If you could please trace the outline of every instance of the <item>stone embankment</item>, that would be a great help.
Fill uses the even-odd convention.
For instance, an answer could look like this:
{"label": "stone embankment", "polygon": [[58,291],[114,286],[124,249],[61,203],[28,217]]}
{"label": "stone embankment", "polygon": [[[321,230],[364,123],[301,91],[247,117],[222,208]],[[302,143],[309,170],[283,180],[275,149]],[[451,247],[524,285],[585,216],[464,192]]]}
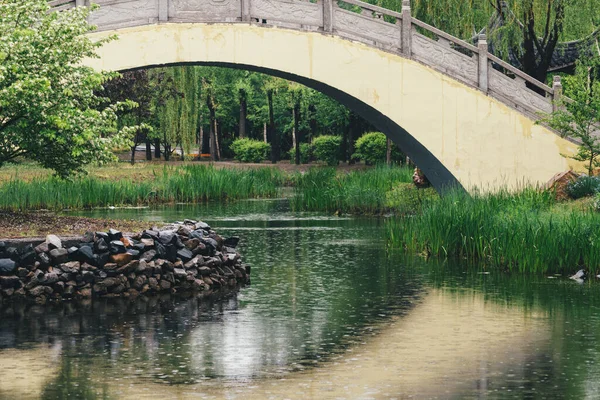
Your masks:
{"label": "stone embankment", "polygon": [[66,299],[98,297],[134,297],[142,294],[208,291],[249,283],[250,266],[244,264],[235,248],[240,240],[236,237],[224,239],[211,229],[206,223],[187,220],[183,222],[164,227],[159,230],[146,230],[139,234],[128,236],[112,229],[107,232],[89,232],[74,243],[64,243],[56,235],[48,235],[45,241],[35,246],[31,243],[19,246],[0,241],[0,301],[26,299],[41,304],[51,301],[61,301]]}

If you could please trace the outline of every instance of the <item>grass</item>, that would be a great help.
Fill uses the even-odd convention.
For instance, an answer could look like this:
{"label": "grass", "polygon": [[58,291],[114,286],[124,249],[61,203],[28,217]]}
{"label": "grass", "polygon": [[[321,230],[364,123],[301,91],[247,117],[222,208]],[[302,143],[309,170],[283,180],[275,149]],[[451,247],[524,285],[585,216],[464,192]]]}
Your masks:
{"label": "grass", "polygon": [[390,208],[388,193],[398,184],[412,182],[412,169],[404,167],[396,167],[378,166],[378,167],[362,171],[356,171],[345,174],[337,174],[335,168],[313,168],[303,175],[297,177],[294,183],[294,195],[291,203],[294,210],[313,211],[338,212],[360,214],[379,214]]}
{"label": "grass", "polygon": [[489,195],[475,195],[471,197],[460,193],[451,193],[435,201],[425,202],[421,213],[413,216],[396,218],[388,223],[391,247],[402,247],[411,252],[419,252],[429,256],[450,257],[480,263],[487,267],[511,271],[539,273],[572,272],[584,266],[594,273],[600,272],[600,214],[593,212],[591,208],[566,206],[555,201],[552,193],[528,189],[516,194],[505,192]]}
{"label": "grass", "polygon": [[230,200],[260,197],[273,197],[278,195],[280,186],[284,179],[283,174],[278,170],[267,168],[242,170],[238,169],[218,169],[208,165],[186,165],[179,167],[163,167],[152,172],[152,179],[135,180],[129,179],[102,179],[95,176],[89,176],[66,181],[50,177],[34,177],[28,181],[14,178],[0,185],[0,210],[30,210],[43,209],[56,210],[129,205],[134,206],[162,203],[189,202],[199,202],[213,200]]}

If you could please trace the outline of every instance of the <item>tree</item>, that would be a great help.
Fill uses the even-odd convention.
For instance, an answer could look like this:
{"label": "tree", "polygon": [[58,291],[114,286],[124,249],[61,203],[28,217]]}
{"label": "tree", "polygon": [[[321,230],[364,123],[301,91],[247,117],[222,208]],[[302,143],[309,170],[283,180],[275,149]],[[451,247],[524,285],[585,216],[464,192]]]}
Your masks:
{"label": "tree", "polygon": [[112,104],[102,107],[103,99],[96,94],[107,80],[116,75],[105,72],[97,72],[82,65],[82,59],[96,56],[96,49],[103,45],[107,40],[92,42],[86,34],[94,29],[86,22],[90,11],[87,7],[79,7],[60,12],[49,12],[49,4],[44,0],[0,0],[0,166],[19,157],[34,159],[45,167],[54,169],[57,175],[66,177],[75,172],[82,171],[84,166],[92,162],[103,162],[114,159],[111,148],[118,145],[126,145],[129,129],[117,130],[117,110],[133,106],[132,102]]}
{"label": "tree", "polygon": [[600,127],[600,81],[596,78],[600,76],[600,57],[589,60],[581,60],[577,63],[575,76],[565,77],[565,94],[567,98],[563,97],[557,104],[557,109],[548,117],[539,121],[547,123],[564,137],[570,137],[580,142],[578,153],[571,158],[587,163],[588,175],[592,175],[594,167],[600,166],[598,158],[600,154],[600,138],[597,134]]}

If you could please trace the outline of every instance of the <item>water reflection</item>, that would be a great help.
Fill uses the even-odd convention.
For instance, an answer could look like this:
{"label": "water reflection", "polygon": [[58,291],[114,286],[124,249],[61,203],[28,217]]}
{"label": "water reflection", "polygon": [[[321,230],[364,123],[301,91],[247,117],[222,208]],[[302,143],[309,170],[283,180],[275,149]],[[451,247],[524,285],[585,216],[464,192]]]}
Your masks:
{"label": "water reflection", "polygon": [[[465,273],[464,266],[428,263],[385,252],[383,220],[339,218],[290,212],[281,201],[247,202],[245,207],[206,209],[180,206],[166,210],[104,210],[130,219],[141,214],[169,221],[202,215],[223,234],[242,236],[241,251],[253,268],[253,284],[237,293],[185,299],[162,296],[132,302],[120,299],[46,307],[16,305],[0,307],[0,399],[9,398],[219,398],[473,398],[556,397],[556,393],[573,398],[598,397],[600,293],[592,286],[567,281]],[[4,370],[11,369],[10,379],[4,379]]]}

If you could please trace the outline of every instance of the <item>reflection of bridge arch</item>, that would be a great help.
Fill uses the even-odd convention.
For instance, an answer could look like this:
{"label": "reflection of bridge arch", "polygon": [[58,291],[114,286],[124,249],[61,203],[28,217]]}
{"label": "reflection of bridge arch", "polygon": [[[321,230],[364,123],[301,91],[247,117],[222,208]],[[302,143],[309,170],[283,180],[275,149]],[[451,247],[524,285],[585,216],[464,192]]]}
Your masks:
{"label": "reflection of bridge arch", "polygon": [[[348,1],[363,11],[359,13],[340,9],[333,0],[305,1],[262,0],[210,0],[201,1],[173,0],[112,0],[99,2],[102,8],[91,16],[91,22],[98,25],[101,31],[93,36],[118,33],[120,39],[104,46],[99,52],[100,58],[88,62],[92,67],[114,70],[124,70],[148,66],[190,63],[220,65],[257,70],[303,83],[336,98],[368,119],[399,145],[425,172],[437,188],[458,183],[469,190],[475,187],[487,189],[548,181],[555,173],[569,168],[569,161],[562,155],[575,153],[576,146],[533,122],[537,113],[551,111],[554,89],[538,82],[489,54],[483,40],[478,47],[472,46],[411,18],[408,6],[400,14],[353,0]],[[538,87],[547,96],[542,96],[526,88],[525,81]],[[499,72],[498,67],[504,67],[512,77]],[[416,29],[427,32],[434,40],[418,33]],[[58,0],[68,7],[75,2]]]}

